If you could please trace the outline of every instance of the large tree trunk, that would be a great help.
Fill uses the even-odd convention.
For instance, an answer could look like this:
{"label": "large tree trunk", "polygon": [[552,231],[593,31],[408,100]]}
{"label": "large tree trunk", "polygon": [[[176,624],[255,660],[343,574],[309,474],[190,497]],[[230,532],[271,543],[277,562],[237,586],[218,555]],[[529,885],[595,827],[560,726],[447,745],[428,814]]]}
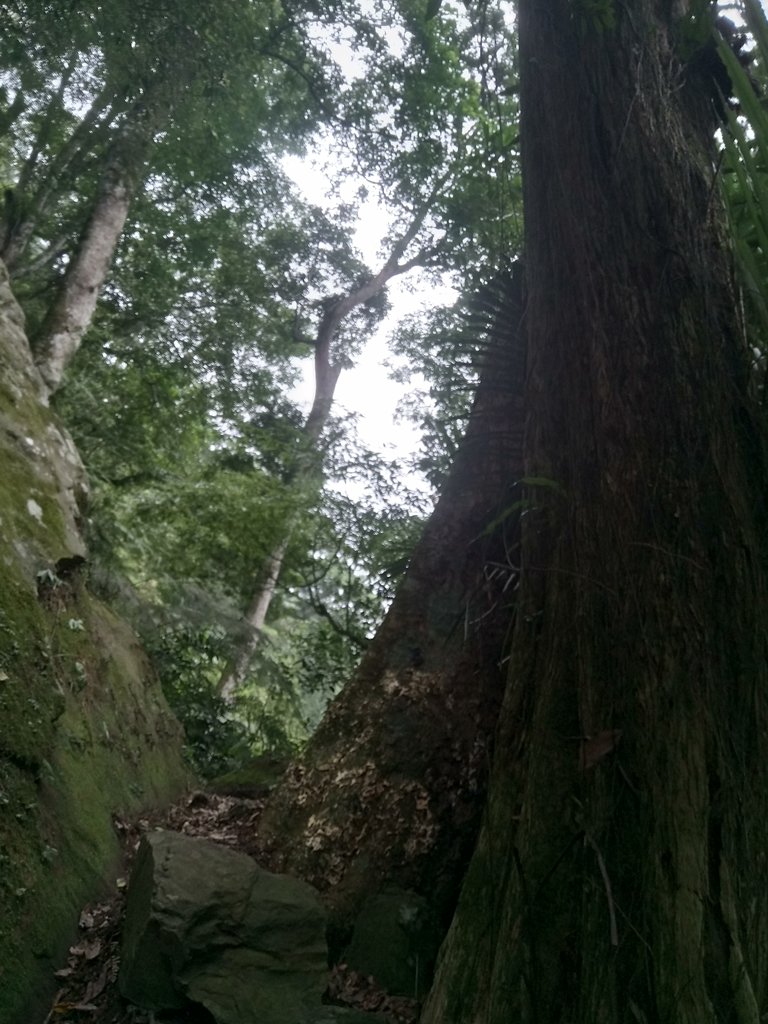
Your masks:
{"label": "large tree trunk", "polygon": [[383,623],[352,680],[331,705],[299,764],[291,769],[271,801],[260,827],[260,839],[273,866],[304,876],[329,893],[334,945],[342,940],[360,901],[386,879],[425,892],[447,924],[459,882],[477,832],[490,759],[490,748],[503,690],[503,659],[514,598],[516,517],[508,513],[521,472],[523,350],[519,339],[520,297],[514,292],[507,299],[505,324],[497,329],[504,340],[490,350],[465,437],[440,500],[415,551],[406,576]]}
{"label": "large tree trunk", "polygon": [[653,0],[603,5],[615,14],[616,26],[599,31],[588,6],[561,0],[521,0],[519,7],[528,292],[527,472],[558,483],[526,518],[521,598],[486,819],[423,1019],[428,1024],[535,1022],[757,1024],[768,1010],[768,672],[764,437],[749,394],[749,356],[736,314],[702,107],[674,52],[668,4]]}

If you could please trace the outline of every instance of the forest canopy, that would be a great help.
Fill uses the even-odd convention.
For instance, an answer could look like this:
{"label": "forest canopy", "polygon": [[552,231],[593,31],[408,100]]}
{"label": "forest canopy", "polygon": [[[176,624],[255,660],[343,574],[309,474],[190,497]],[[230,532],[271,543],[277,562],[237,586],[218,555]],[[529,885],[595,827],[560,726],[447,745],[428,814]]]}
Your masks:
{"label": "forest canopy", "polygon": [[[5,3],[0,35],[2,104],[0,166],[4,195],[0,250],[25,313],[37,365],[86,462],[92,489],[89,523],[92,580],[133,619],[153,652],[188,728],[228,734],[211,757],[219,768],[228,762],[232,731],[221,722],[236,691],[238,749],[296,742],[353,667],[390,601],[430,502],[408,482],[416,471],[438,487],[464,428],[484,335],[483,317],[467,312],[467,299],[518,250],[520,198],[515,135],[515,66],[509,9],[444,4],[436,17],[417,3],[266,4],[240,0],[221,9],[205,4],[115,2],[73,5]],[[356,437],[355,415],[333,407],[336,381],[352,368],[389,311],[387,282],[402,278],[425,290],[444,280],[468,298],[388,321],[401,381],[415,380],[401,412],[422,430],[422,452],[393,464],[384,437],[373,452]],[[313,205],[295,181],[297,161],[303,175],[322,174],[329,185],[323,203]],[[301,379],[315,383],[309,413],[298,397]],[[370,210],[381,236],[371,238]]]}
{"label": "forest canopy", "polygon": [[[438,490],[462,435],[488,329],[488,309],[478,311],[477,297],[521,251],[522,196],[518,153],[518,93],[513,10],[506,4],[337,3],[294,6],[237,1],[222,11],[176,3],[126,5],[118,1],[75,5],[6,3],[2,28],[0,175],[5,189],[0,249],[23,307],[38,366],[86,461],[93,489],[89,520],[93,580],[133,619],[156,656],[180,711],[213,737],[237,692],[249,724],[238,749],[296,742],[360,657],[393,594],[430,505],[412,472]],[[406,386],[400,412],[420,427],[422,448],[405,464],[360,443],[352,413],[333,407],[338,376],[351,370],[382,323],[389,332],[397,381]],[[731,107],[722,176],[745,277],[744,299],[755,311],[756,357],[761,366],[766,317],[761,291],[762,172],[742,124],[761,125],[762,111],[748,85],[742,108]],[[413,290],[451,283],[460,300],[393,319],[386,286],[402,278]],[[683,31],[685,56],[711,51],[711,17],[691,17]],[[738,93],[758,72],[728,40],[723,43]],[[297,170],[326,182],[324,201],[312,203],[296,181]],[[301,380],[315,382],[309,413],[299,400]],[[215,764],[227,764],[230,727]]]}

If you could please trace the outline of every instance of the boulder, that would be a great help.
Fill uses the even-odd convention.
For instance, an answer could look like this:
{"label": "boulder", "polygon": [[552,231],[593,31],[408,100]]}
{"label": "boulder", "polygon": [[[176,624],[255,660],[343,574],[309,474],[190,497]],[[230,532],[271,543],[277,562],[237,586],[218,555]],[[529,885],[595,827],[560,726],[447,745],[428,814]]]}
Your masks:
{"label": "boulder", "polygon": [[288,758],[273,754],[265,754],[254,758],[241,767],[216,777],[208,782],[207,787],[213,793],[247,799],[261,799],[266,797],[281,778],[289,764]]}
{"label": "boulder", "polygon": [[426,992],[431,982],[440,939],[438,928],[426,900],[417,894],[392,885],[371,896],[365,901],[355,922],[350,943],[341,958],[352,969],[367,977],[372,975],[377,984],[391,995],[420,999]]}
{"label": "boulder", "polygon": [[142,839],[130,880],[119,983],[122,994],[130,1001],[146,1009],[158,1011],[182,1008],[190,1002],[203,1006],[219,1024],[310,1024],[320,1012],[320,1000],[327,983],[327,954],[324,912],[314,889],[302,881],[262,870],[251,858],[210,841],[167,831],[156,831]]}

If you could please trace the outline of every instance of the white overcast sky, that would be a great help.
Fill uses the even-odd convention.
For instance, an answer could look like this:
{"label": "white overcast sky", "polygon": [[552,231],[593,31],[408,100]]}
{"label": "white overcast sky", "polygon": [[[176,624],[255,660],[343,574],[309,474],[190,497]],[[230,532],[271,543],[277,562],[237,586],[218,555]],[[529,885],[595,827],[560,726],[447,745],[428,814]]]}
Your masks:
{"label": "white overcast sky", "polygon": [[[446,286],[445,290],[435,289],[433,283],[414,288],[419,273],[416,269],[406,279],[396,278],[386,286],[392,310],[368,341],[354,368],[342,372],[336,389],[335,410],[357,412],[359,437],[372,450],[405,460],[419,450],[420,432],[409,422],[395,422],[397,405],[405,393],[404,386],[391,380],[385,362],[389,358],[388,339],[398,320],[429,305],[452,303],[457,293]],[[323,168],[333,165],[330,149],[317,153],[316,160],[287,157],[283,162],[286,172],[297,184],[308,201],[330,212],[333,206],[329,199],[332,184]],[[371,189],[371,197],[361,208],[354,243],[366,265],[375,273],[382,266],[379,248],[388,228],[387,212],[375,199]],[[365,75],[366,67],[350,45],[325,38],[324,42],[350,81]],[[303,384],[294,391],[294,399],[308,409],[313,394],[312,363],[307,360]],[[388,43],[395,51],[403,44],[394,30],[388,34]],[[350,180],[346,185],[350,198],[354,196],[358,183]],[[367,0],[374,9],[378,0]]]}
{"label": "white overcast sky", "polygon": [[[405,393],[404,386],[391,380],[385,362],[392,359],[388,350],[388,339],[395,325],[405,316],[431,305],[449,303],[455,300],[456,292],[447,286],[441,290],[428,283],[414,290],[408,285],[418,281],[418,271],[412,271],[405,280],[396,278],[386,286],[391,305],[391,312],[368,341],[354,368],[342,372],[336,389],[335,410],[358,413],[358,432],[363,442],[374,451],[405,460],[418,450],[420,441],[419,431],[409,422],[395,422],[397,405]],[[371,198],[362,209],[354,242],[364,261],[372,271],[379,270],[382,261],[378,251],[388,227],[387,212]],[[284,159],[284,169],[296,183],[308,201],[329,210],[329,181],[319,166],[311,161],[298,158]],[[308,410],[314,387],[312,362],[306,360],[303,383],[294,391],[293,398]]]}

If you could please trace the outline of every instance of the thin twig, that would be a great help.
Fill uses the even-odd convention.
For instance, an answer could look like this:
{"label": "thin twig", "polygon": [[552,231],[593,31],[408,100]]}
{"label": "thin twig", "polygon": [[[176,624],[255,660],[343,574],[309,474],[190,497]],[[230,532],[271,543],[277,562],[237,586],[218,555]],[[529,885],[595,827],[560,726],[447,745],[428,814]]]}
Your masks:
{"label": "thin twig", "polygon": [[649,549],[665,555],[670,558],[674,559],[678,559],[689,563],[698,569],[705,572],[707,571],[707,567],[687,556],[674,552],[668,550],[658,545],[648,542],[638,542],[629,542],[628,546],[632,546],[645,547]]}
{"label": "thin twig", "polygon": [[588,831],[584,830],[585,839],[595,852],[604,886],[608,905],[610,925],[610,939],[612,947],[618,947],[619,943],[618,932],[611,883],[602,854],[594,840]]}

